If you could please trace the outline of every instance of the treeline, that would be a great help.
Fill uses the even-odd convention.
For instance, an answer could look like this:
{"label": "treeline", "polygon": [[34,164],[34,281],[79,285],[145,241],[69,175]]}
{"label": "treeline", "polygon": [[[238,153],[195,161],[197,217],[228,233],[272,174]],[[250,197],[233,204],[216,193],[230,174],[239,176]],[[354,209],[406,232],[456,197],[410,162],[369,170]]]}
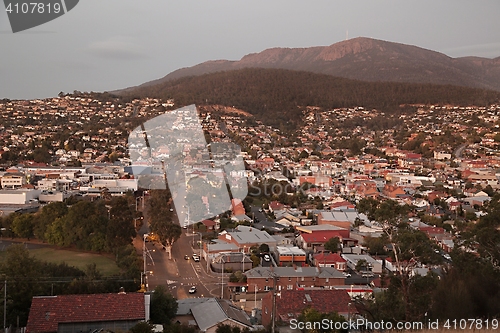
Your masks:
{"label": "treeline", "polygon": [[127,197],[117,197],[108,201],[100,200],[92,202],[85,200],[81,200],[69,206],[62,202],[56,202],[46,205],[38,213],[14,213],[2,218],[0,222],[3,228],[2,234],[8,237],[35,238],[53,245],[66,247],[74,246],[78,249],[99,252],[116,252],[119,248],[130,244],[136,234],[133,223],[134,213]]}
{"label": "treeline", "polygon": [[233,106],[249,112],[272,125],[288,124],[290,127],[301,120],[301,107],[310,106],[317,106],[327,109],[361,106],[387,111],[399,110],[400,104],[443,104],[466,105],[487,105],[499,101],[500,92],[446,85],[397,83],[393,82],[366,82],[306,72],[276,69],[247,68],[239,70],[220,72],[192,77],[188,77],[127,91],[122,94],[126,99],[148,97],[165,99],[174,98],[176,105],[200,104],[217,104]]}
{"label": "treeline", "polygon": [[[120,276],[106,279],[96,268],[96,264],[88,264],[84,270],[69,266],[65,263],[56,264],[43,261],[29,255],[29,251],[21,244],[11,246],[7,248],[0,266],[0,274],[2,274],[2,287],[5,280],[7,286],[6,295],[6,318],[5,327],[19,323],[19,327],[24,327],[26,324],[33,296],[48,295],[101,293],[118,293],[122,287],[127,291],[137,291],[139,287],[138,279],[126,272]],[[129,248],[125,247],[120,250],[120,260],[132,260],[137,257],[134,247]],[[140,262],[136,261],[135,265],[138,272],[140,271]],[[0,302],[0,308],[3,313],[4,302]]]}
{"label": "treeline", "polygon": [[[370,249],[370,253],[385,254],[390,256],[396,269],[396,273],[381,275],[381,287],[387,287],[385,291],[376,293],[373,300],[356,300],[356,307],[366,318],[376,321],[423,321],[430,319],[498,318],[500,314],[500,218],[500,195],[496,193],[487,208],[488,215],[481,217],[479,222],[460,225],[460,237],[455,240],[455,246],[451,254],[452,262],[445,263],[440,255],[434,251],[439,248],[422,232],[409,227],[406,220],[410,207],[398,205],[395,201],[388,200],[381,202],[371,199],[362,199],[357,206],[358,210],[366,214],[371,219],[378,221],[384,228],[385,232],[382,237],[367,240],[366,244]],[[424,276],[412,273],[413,269],[419,267],[419,262],[430,266],[439,265],[441,269],[433,269]],[[391,245],[391,251],[387,251],[387,244]]]}

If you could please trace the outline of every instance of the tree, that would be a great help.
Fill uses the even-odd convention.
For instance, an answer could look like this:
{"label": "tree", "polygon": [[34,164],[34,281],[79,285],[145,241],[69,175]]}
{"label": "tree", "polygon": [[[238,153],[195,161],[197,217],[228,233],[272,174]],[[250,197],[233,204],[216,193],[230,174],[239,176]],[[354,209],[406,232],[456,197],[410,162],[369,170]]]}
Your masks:
{"label": "tree", "polygon": [[368,263],[365,259],[361,259],[357,261],[355,268],[355,270],[359,272],[364,271],[366,271],[368,267]]}
{"label": "tree", "polygon": [[413,269],[420,264],[433,264],[437,263],[429,238],[422,232],[411,228],[403,221],[409,209],[408,205],[403,206],[392,200],[388,200],[381,202],[371,202],[367,205],[363,205],[362,213],[371,214],[374,219],[381,225],[388,242],[392,247],[392,254],[396,271],[390,285],[397,289],[393,291],[393,297],[401,297],[404,311],[404,318],[399,318],[407,320],[419,319],[418,314],[413,310],[412,303],[412,285],[415,278],[412,276]]}
{"label": "tree", "polygon": [[54,202],[44,206],[41,211],[37,216],[36,222],[34,225],[34,233],[37,238],[41,240],[47,240],[45,237],[48,227],[56,220],[54,219],[60,218],[66,215],[68,211],[68,208],[66,204],[62,202]]}
{"label": "tree", "polygon": [[173,245],[180,237],[182,233],[182,230],[180,226],[171,222],[169,223],[165,223],[162,225],[157,226],[154,230],[158,235],[161,243],[169,254],[169,259],[172,259],[171,254],[171,249]]}
{"label": "tree", "polygon": [[366,236],[364,245],[368,248],[368,253],[371,255],[383,255],[387,254],[386,251],[387,238],[385,234],[384,234],[379,237],[367,237]]}
{"label": "tree", "polygon": [[28,238],[28,239],[33,236],[33,215],[31,214],[23,214],[16,216],[13,221],[11,226],[14,233],[19,237],[24,238]]}
{"label": "tree", "polygon": [[151,321],[155,324],[159,324],[168,325],[171,321],[176,315],[178,306],[177,301],[171,294],[167,292],[165,287],[159,284],[155,289],[152,295],[151,300],[150,308],[151,316]]}
{"label": "tree", "polygon": [[29,310],[31,303],[32,297],[42,293],[42,287],[39,282],[42,276],[39,263],[36,259],[30,256],[28,251],[22,244],[9,246],[6,251],[6,255],[5,259],[0,266],[0,273],[5,274],[8,282],[7,305],[7,322],[14,324],[19,317],[20,326],[25,326],[28,318]]}
{"label": "tree", "polygon": [[154,328],[153,324],[146,322],[141,321],[132,327],[130,328],[130,332],[133,333],[152,333],[154,332]]}
{"label": "tree", "polygon": [[[310,333],[335,333],[340,332],[335,329],[335,323],[340,322],[345,322],[346,320],[344,317],[335,312],[325,313],[321,313],[317,310],[311,307],[308,307],[302,311],[298,319],[299,322],[310,323],[308,327],[307,323],[303,332]],[[329,327],[324,327],[320,324],[325,320],[329,323]],[[347,332],[347,330],[340,330],[342,332]],[[319,324],[320,328],[317,327]]]}
{"label": "tree", "polygon": [[333,253],[338,251],[340,247],[341,243],[339,238],[337,237],[333,237],[329,239],[324,245],[325,250],[331,251]]}
{"label": "tree", "polygon": [[260,253],[268,253],[270,250],[268,244],[263,243],[259,245],[259,249]]}
{"label": "tree", "polygon": [[107,226],[106,235],[107,242],[110,249],[113,250],[119,247],[130,244],[133,238],[136,234],[133,224],[133,213],[130,209],[127,199],[124,197],[117,197],[112,199],[110,213],[110,219]]}

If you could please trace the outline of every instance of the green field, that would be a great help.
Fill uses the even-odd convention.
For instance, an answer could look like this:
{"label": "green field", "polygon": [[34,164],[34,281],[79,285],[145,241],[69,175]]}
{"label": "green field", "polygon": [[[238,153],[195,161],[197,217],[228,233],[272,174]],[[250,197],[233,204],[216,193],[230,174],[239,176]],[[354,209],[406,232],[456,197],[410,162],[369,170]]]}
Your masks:
{"label": "green field", "polygon": [[71,266],[76,267],[80,269],[85,270],[86,265],[93,263],[95,263],[99,271],[105,276],[118,275],[119,273],[119,269],[114,261],[110,258],[103,255],[83,252],[72,251],[52,248],[50,247],[30,250],[30,254],[38,259],[49,262],[58,263],[64,262]]}

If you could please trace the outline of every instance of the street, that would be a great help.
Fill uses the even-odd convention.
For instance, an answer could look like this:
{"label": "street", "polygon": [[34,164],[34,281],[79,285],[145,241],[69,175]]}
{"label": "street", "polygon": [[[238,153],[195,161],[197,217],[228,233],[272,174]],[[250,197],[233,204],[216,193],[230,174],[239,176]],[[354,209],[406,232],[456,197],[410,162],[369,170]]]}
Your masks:
{"label": "street", "polygon": [[[192,257],[193,253],[200,254],[198,242],[200,237],[199,234],[193,234],[190,227],[187,229],[182,229],[182,235],[174,244],[172,248],[172,259],[169,259],[168,254],[163,248],[161,244],[154,242],[147,242],[146,245],[149,255],[146,256],[147,290],[152,290],[159,285],[164,285],[171,294],[178,299],[201,297],[220,297],[221,293],[220,276],[210,271],[207,274],[207,263],[202,257],[199,262],[195,262]],[[145,223],[139,231],[135,242],[136,246],[142,253],[143,239],[143,235],[148,232],[148,219],[147,208],[143,211]],[[196,286],[197,291],[193,294],[189,294],[188,291],[192,286]],[[174,223],[178,223],[177,215],[174,215]],[[189,256],[188,260],[184,259],[185,255]]]}

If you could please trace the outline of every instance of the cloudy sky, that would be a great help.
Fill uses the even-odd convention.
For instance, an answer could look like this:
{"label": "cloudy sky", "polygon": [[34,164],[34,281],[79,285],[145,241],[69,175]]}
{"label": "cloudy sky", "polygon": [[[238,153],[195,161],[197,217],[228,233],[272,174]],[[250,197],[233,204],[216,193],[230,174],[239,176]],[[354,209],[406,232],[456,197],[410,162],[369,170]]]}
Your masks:
{"label": "cloudy sky", "polygon": [[255,53],[271,47],[303,47],[329,45],[345,39],[347,30],[350,38],[361,36],[414,45],[441,52],[453,57],[472,55],[493,58],[500,56],[500,0],[473,1],[459,0],[313,0],[202,0],[81,0],[75,8],[61,17],[38,27],[19,33],[12,33],[5,10],[0,6],[0,98],[27,99],[55,96],[60,92],[113,90],[136,85],[161,77],[179,68],[191,66],[209,60],[222,59],[237,60],[249,53]]}

